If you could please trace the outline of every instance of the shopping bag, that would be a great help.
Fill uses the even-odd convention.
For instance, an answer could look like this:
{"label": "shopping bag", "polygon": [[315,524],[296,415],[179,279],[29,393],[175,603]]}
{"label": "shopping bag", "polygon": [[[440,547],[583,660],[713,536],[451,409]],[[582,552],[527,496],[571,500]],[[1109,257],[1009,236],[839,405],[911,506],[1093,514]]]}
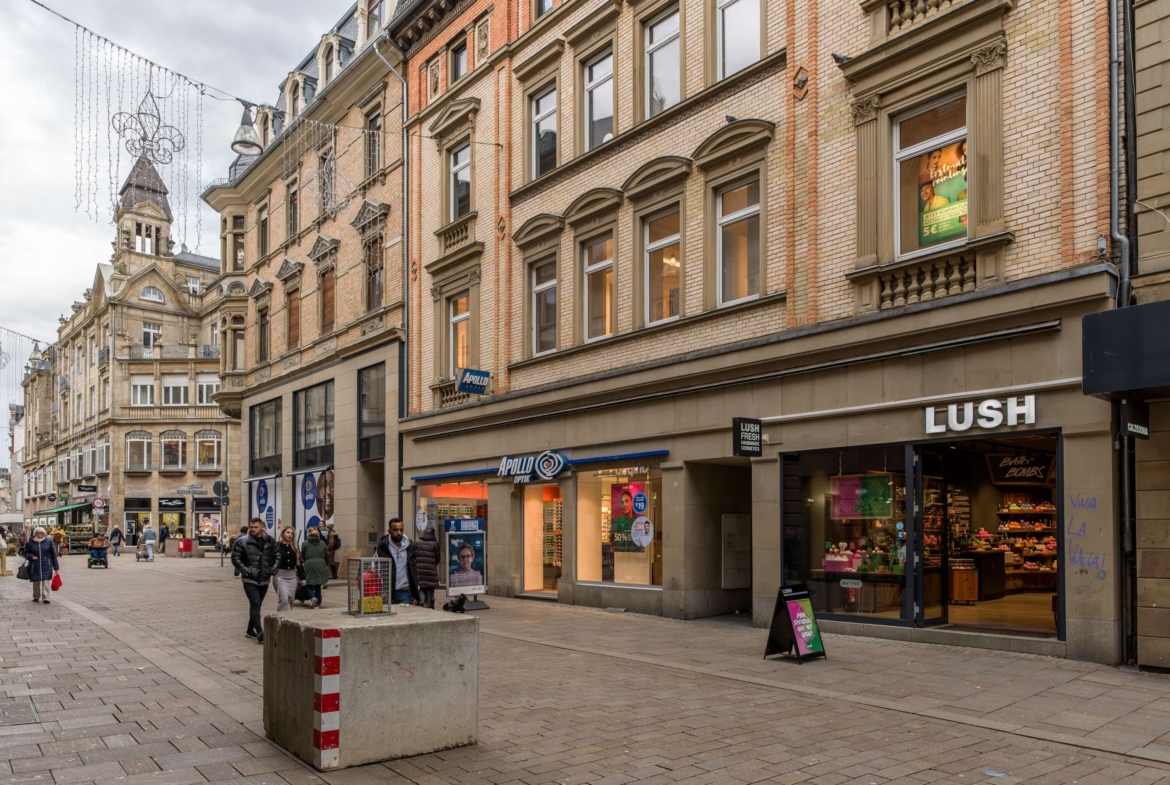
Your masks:
{"label": "shopping bag", "polygon": [[61,588],[62,584],[62,580],[59,573],[55,573],[52,579],[51,584],[51,590],[55,592]]}
{"label": "shopping bag", "polygon": [[18,568],[16,575],[18,580],[30,580],[30,564],[25,560]]}

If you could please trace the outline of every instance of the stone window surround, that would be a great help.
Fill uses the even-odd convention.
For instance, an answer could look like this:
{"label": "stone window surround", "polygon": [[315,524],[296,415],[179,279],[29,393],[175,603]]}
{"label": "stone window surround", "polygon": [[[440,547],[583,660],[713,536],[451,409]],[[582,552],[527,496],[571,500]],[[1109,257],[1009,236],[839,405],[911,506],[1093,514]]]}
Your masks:
{"label": "stone window surround", "polygon": [[[610,85],[613,93],[613,128],[612,135],[615,139],[620,132],[619,124],[619,86],[623,62],[619,63],[619,44],[617,32],[617,23],[621,9],[620,2],[610,1],[565,31],[564,38],[567,45],[574,51],[574,94],[577,98],[575,109],[576,117],[572,123],[574,157],[587,152],[585,123],[588,116],[586,108],[586,70],[590,62],[600,56],[608,49],[611,55],[612,73]],[[558,90],[557,96],[558,128],[558,166],[559,160],[561,113],[563,108],[562,93]]]}
{"label": "stone window surround", "polygon": [[469,367],[479,368],[480,274],[480,261],[481,253],[477,252],[436,269],[434,262],[427,268],[432,277],[431,293],[433,302],[434,322],[433,338],[434,378],[432,389],[454,381],[445,374],[450,365],[450,326],[449,311],[452,298],[466,292],[469,298]]}
{"label": "stone window surround", "polygon": [[[526,222],[513,236],[513,241],[519,249],[525,277],[524,290],[522,357],[528,359],[536,356],[545,357],[554,355],[562,346],[560,333],[563,322],[562,310],[564,306],[560,295],[563,278],[563,268],[561,254],[561,240],[565,223],[562,217],[549,214],[539,214]],[[550,260],[555,262],[557,277],[557,318],[556,349],[537,355],[534,351],[534,325],[532,275],[534,267]]]}
{"label": "stone window surround", "polygon": [[[576,317],[572,319],[572,339],[573,345],[602,343],[619,333],[619,317],[621,306],[618,296],[618,251],[620,238],[618,216],[624,197],[620,190],[602,187],[589,190],[575,199],[565,211],[564,220],[571,227],[572,233],[573,262],[572,266],[573,294],[571,308]],[[589,339],[586,334],[585,325],[588,315],[585,311],[586,266],[585,251],[588,246],[608,234],[612,239],[613,256],[610,299],[612,307],[610,330],[607,335]],[[558,312],[562,306],[558,300]]]}
{"label": "stone window surround", "polygon": [[440,233],[457,221],[467,218],[463,215],[460,219],[451,219],[453,192],[451,184],[450,158],[452,153],[466,142],[470,153],[470,213],[475,213],[477,209],[475,188],[477,163],[476,124],[480,103],[477,97],[451,100],[439,113],[428,128],[429,135],[434,137],[441,164],[440,203],[442,207],[443,224],[439,229]]}
{"label": "stone window surround", "polygon": [[[690,160],[670,157],[655,159],[641,167],[628,179],[623,191],[633,205],[632,223],[634,272],[633,279],[633,329],[664,324],[682,317],[685,313],[686,291],[686,245],[687,217],[685,193],[686,179],[691,170]],[[679,315],[651,324],[647,320],[648,277],[645,258],[646,230],[649,221],[667,213],[671,207],[676,207],[679,215],[679,260],[680,264],[679,303]],[[669,179],[652,184],[647,188],[637,189],[655,174]],[[630,192],[637,188],[636,194]]]}
{"label": "stone window surround", "polygon": [[558,38],[513,69],[513,74],[520,83],[524,102],[523,161],[523,179],[525,183],[535,180],[535,141],[533,131],[533,109],[534,99],[551,87],[555,88],[557,104],[556,115],[557,139],[555,169],[561,167],[564,118],[563,93],[561,82],[561,58],[565,45],[565,40]]}
{"label": "stone window surround", "polygon": [[647,88],[646,36],[650,23],[665,15],[668,9],[674,8],[679,16],[679,103],[686,99],[686,48],[686,21],[685,4],[677,0],[627,0],[634,7],[633,74],[634,98],[634,123],[636,124],[648,119]]}

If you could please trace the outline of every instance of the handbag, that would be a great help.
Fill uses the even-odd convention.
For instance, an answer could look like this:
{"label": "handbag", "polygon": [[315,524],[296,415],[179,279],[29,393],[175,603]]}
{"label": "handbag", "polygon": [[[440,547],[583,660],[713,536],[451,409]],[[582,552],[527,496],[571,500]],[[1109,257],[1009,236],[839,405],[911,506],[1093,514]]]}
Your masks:
{"label": "handbag", "polygon": [[18,580],[30,580],[30,566],[28,561],[26,559],[18,568],[16,575]]}
{"label": "handbag", "polygon": [[51,581],[51,590],[55,592],[61,588],[62,584],[62,580],[59,573],[55,573]]}

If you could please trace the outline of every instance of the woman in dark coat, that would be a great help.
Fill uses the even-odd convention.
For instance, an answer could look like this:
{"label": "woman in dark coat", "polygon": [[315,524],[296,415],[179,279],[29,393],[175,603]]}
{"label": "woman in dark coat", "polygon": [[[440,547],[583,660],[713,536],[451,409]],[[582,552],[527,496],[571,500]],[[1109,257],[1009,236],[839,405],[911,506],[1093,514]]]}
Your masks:
{"label": "woman in dark coat", "polygon": [[45,530],[40,527],[36,527],[33,537],[27,544],[24,553],[25,557],[29,562],[29,577],[32,582],[33,594],[32,600],[49,604],[50,583],[55,573],[59,572],[59,565],[57,557],[52,541],[47,538]]}
{"label": "woman in dark coat", "polygon": [[326,560],[328,546],[320,536],[318,528],[310,527],[307,532],[307,539],[301,544],[301,557],[306,591],[310,597],[310,608],[315,609],[321,605],[322,597],[321,587],[329,580],[329,571]]}
{"label": "woman in dark coat", "polygon": [[421,597],[421,604],[427,607],[434,608],[434,601],[435,591],[439,584],[439,564],[440,560],[439,545],[434,528],[429,526],[420,535],[415,543],[418,584]]}

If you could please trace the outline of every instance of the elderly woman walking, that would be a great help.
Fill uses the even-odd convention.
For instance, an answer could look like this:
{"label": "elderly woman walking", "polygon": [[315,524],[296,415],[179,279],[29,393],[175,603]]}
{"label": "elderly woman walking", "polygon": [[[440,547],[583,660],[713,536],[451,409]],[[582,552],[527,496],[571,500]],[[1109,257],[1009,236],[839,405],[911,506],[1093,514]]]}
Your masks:
{"label": "elderly woman walking", "polygon": [[33,602],[39,601],[49,605],[50,583],[55,573],[59,572],[59,565],[57,557],[52,541],[47,538],[45,530],[41,527],[37,527],[34,531],[33,538],[27,543],[24,553],[25,557],[29,562],[29,578],[32,582]]}

